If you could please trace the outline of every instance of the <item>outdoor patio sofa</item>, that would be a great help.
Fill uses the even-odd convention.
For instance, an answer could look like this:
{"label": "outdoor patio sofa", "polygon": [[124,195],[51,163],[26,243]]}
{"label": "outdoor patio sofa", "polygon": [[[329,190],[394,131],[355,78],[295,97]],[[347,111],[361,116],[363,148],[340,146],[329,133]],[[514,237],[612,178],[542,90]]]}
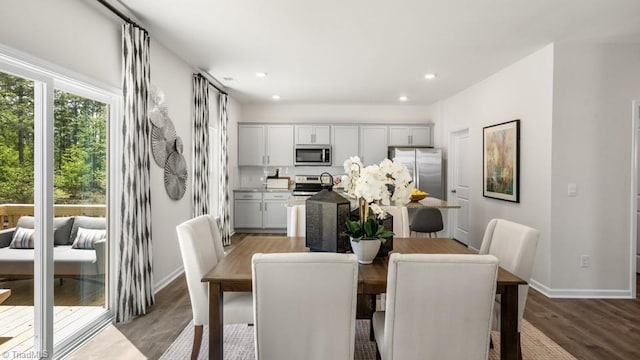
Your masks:
{"label": "outdoor patio sofa", "polygon": [[[53,253],[54,263],[54,277],[79,277],[103,275],[105,270],[106,240],[99,240],[94,243],[93,248],[87,249],[72,248],[72,245],[77,235],[79,228],[101,230],[106,230],[106,219],[102,217],[72,216],[74,217],[60,217],[54,218],[54,249]],[[34,254],[34,249],[18,248],[11,248],[10,244],[17,228],[34,229],[34,218],[30,216],[22,216],[18,221],[15,228],[0,230],[0,278],[20,278],[33,276],[34,268],[33,264]]]}

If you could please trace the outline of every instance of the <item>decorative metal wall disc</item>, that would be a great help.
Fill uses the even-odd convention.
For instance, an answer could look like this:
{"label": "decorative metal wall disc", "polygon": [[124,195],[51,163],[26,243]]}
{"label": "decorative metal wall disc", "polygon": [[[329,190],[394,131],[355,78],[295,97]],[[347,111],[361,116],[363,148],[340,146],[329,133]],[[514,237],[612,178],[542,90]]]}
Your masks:
{"label": "decorative metal wall disc", "polygon": [[174,126],[171,120],[168,117],[164,127],[152,127],[152,142],[151,140],[153,158],[159,167],[164,167],[168,156],[175,151],[175,141],[177,134]]}
{"label": "decorative metal wall disc", "polygon": [[186,186],[188,175],[186,160],[182,155],[177,152],[173,152],[167,158],[164,169],[164,180],[166,192],[171,199],[176,200],[180,200],[184,195],[186,191]]}
{"label": "decorative metal wall disc", "polygon": [[151,122],[154,127],[163,127],[168,119],[168,110],[167,106],[155,105],[151,105],[149,112],[149,118]]}
{"label": "decorative metal wall disc", "polygon": [[178,136],[175,140],[175,151],[181,154],[182,154],[183,150],[183,142],[181,138],[179,137]]}

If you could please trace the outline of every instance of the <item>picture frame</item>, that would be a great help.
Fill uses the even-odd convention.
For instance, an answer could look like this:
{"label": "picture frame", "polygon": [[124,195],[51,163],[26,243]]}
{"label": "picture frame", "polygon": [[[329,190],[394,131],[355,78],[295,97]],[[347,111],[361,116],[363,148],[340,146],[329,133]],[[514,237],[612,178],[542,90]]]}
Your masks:
{"label": "picture frame", "polygon": [[520,119],[510,121],[493,125],[487,126],[483,128],[483,197],[492,198],[512,202],[519,203],[520,199],[520,184],[519,180],[520,174]]}

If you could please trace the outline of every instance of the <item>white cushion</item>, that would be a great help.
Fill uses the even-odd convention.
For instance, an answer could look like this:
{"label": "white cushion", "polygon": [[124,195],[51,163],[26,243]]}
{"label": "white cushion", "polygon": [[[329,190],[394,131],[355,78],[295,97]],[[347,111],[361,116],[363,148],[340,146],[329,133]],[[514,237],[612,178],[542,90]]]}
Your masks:
{"label": "white cushion", "polygon": [[358,266],[356,257],[352,254],[322,253],[289,253],[285,254],[257,254],[253,256],[252,263],[255,322],[256,359],[300,360],[353,359],[354,354],[357,276]]}

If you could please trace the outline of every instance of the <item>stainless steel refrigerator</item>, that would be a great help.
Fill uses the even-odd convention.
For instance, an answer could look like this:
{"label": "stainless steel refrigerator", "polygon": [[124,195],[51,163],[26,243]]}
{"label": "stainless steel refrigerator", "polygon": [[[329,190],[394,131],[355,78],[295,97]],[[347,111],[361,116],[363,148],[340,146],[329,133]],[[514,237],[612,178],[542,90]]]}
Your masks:
{"label": "stainless steel refrigerator", "polygon": [[441,149],[421,147],[388,147],[388,158],[407,167],[411,173],[416,188],[428,192],[429,196],[444,200],[444,185],[443,168],[442,153]]}

